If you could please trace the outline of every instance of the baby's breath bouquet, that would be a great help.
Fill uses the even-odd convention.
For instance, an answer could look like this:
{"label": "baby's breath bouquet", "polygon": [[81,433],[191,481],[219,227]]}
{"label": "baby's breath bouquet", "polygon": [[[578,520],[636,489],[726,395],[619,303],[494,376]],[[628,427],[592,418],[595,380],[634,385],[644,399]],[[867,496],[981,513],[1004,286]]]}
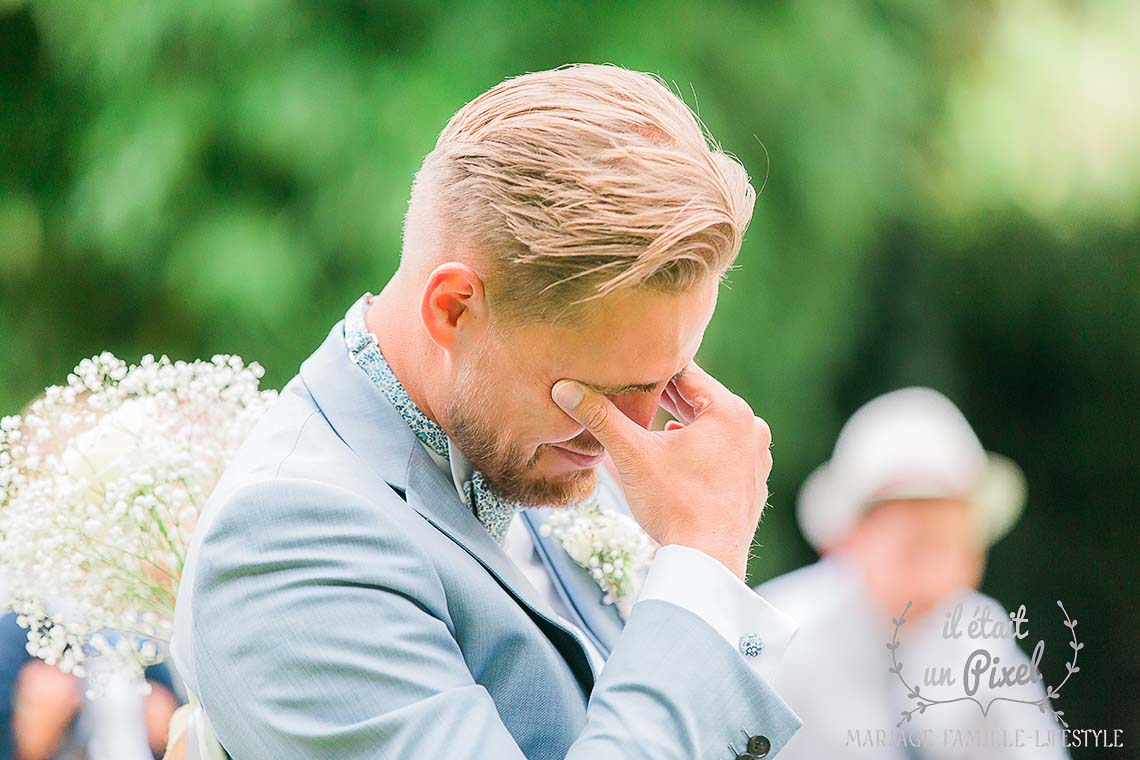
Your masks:
{"label": "baby's breath bouquet", "polygon": [[175,600],[186,551],[202,507],[231,456],[276,396],[276,391],[258,390],[263,368],[233,356],[216,355],[211,361],[177,362],[148,355],[131,367],[108,352],[81,362],[62,385],[49,387],[23,414],[0,419],[0,576],[9,581],[12,606],[28,631],[28,652],[83,678],[87,659],[96,655],[109,658],[113,670],[137,673],[162,659],[159,644],[169,640]]}

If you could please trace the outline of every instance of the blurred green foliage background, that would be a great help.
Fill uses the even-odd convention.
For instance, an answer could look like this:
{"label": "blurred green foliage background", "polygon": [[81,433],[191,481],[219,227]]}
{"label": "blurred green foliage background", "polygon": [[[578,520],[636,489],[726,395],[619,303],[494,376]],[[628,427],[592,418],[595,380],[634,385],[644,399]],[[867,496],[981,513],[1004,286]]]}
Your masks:
{"label": "blurred green foliage background", "polygon": [[133,362],[147,352],[185,359],[232,352],[265,365],[268,386],[283,386],[359,292],[379,290],[397,263],[401,222],[413,173],[448,117],[465,102],[507,76],[576,61],[612,62],[666,77],[764,188],[739,264],[700,352],[703,365],[749,400],[774,428],[776,467],[752,579],[758,581],[813,559],[791,517],[795,493],[805,473],[826,458],[843,419],[872,396],[909,383],[938,387],[961,405],[986,445],[1021,462],[1032,484],[1029,510],[1017,530],[994,549],[984,589],[1010,606],[1027,603],[1035,635],[1053,642],[1055,668],[1064,642],[1049,612],[1059,598],[1085,626],[1084,668],[1061,702],[1075,727],[1126,728],[1133,750],[1140,739],[1138,571],[1140,328],[1140,5],[1122,0],[1009,2],[783,0],[779,2],[370,2],[366,0],[0,1],[0,412],[12,413],[84,357],[107,349]]}

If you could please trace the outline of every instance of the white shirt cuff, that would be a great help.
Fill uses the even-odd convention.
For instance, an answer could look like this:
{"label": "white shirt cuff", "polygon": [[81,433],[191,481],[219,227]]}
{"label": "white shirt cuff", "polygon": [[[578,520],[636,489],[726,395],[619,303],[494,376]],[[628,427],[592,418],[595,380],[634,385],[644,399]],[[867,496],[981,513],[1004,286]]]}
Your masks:
{"label": "white shirt cuff", "polygon": [[[658,549],[640,591],[637,602],[653,599],[672,603],[699,616],[731,644],[752,667],[754,671],[770,683],[787,647],[798,631],[799,623],[766,601],[721,563],[699,550],[681,545],[669,544]],[[759,643],[762,647],[758,654],[745,655],[744,650],[755,653],[755,646],[741,646],[743,638],[748,645]]]}

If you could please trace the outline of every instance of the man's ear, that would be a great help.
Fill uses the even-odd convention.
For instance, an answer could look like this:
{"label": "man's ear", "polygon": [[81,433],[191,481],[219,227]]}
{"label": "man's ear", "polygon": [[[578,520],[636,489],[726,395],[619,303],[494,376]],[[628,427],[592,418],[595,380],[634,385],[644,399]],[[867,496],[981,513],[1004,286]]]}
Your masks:
{"label": "man's ear", "polygon": [[454,351],[462,333],[483,327],[487,323],[488,312],[483,281],[478,272],[465,263],[452,261],[439,265],[429,273],[422,292],[420,304],[421,321],[434,342],[449,353]]}

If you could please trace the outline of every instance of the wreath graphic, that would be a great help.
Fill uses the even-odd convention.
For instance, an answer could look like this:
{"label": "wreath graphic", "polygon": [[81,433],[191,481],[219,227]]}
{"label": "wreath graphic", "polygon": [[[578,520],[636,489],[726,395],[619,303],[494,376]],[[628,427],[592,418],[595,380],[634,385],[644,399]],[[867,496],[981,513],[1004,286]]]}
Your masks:
{"label": "wreath graphic", "polygon": [[1066,675],[1057,686],[1048,685],[1045,696],[1036,701],[1001,697],[994,698],[984,705],[978,699],[968,696],[942,700],[933,698],[921,693],[919,685],[911,686],[902,675],[903,663],[897,659],[900,645],[898,638],[899,630],[907,622],[906,617],[913,603],[908,602],[899,618],[891,618],[894,629],[892,640],[886,645],[891,654],[892,666],[887,670],[895,675],[906,690],[908,699],[913,700],[916,706],[911,709],[901,711],[897,728],[910,721],[915,713],[924,714],[927,709],[940,705],[968,701],[976,703],[984,718],[996,702],[1010,702],[1036,706],[1042,714],[1051,709],[1055,718],[1065,728],[1070,727],[1063,717],[1065,713],[1054,708],[1051,701],[1059,697],[1062,689],[1074,673],[1081,671],[1077,664],[1079,650],[1084,649],[1084,644],[1078,641],[1075,632],[1077,620],[1070,618],[1062,602],[1058,599],[1057,604],[1064,617],[1064,625],[1070,629],[1071,639],[1069,645],[1073,652],[1072,659],[1066,662]]}

